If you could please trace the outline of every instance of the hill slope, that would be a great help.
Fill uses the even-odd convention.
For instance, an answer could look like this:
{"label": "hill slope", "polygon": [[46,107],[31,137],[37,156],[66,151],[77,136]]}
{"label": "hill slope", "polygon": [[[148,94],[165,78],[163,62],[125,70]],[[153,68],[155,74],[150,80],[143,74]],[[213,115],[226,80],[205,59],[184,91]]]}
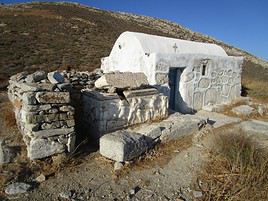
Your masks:
{"label": "hill slope", "polygon": [[108,56],[115,41],[120,34],[125,31],[134,31],[184,39],[203,42],[215,43],[223,47],[229,55],[241,55],[246,58],[243,68],[243,73],[244,83],[248,88],[257,87],[267,81],[268,69],[268,63],[244,51],[207,36],[194,32],[179,25],[164,20],[130,14],[110,12],[93,8],[67,3],[31,3],[6,6],[1,4],[0,9],[0,80],[5,81],[11,75],[22,70],[33,71],[37,69],[52,70],[61,68],[64,69],[69,67],[81,70],[91,70],[100,66],[100,57]]}

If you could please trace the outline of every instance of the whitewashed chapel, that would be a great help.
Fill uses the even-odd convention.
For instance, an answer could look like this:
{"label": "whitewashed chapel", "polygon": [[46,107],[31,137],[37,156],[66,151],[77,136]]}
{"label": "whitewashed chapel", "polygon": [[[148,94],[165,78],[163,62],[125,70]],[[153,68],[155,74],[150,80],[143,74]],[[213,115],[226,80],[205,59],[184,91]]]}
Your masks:
{"label": "whitewashed chapel", "polygon": [[153,85],[161,92],[169,97],[169,108],[178,111],[185,113],[190,113],[202,109],[205,105],[228,103],[240,96],[241,86],[241,69],[243,57],[228,56],[222,47],[217,45],[158,36],[141,33],[129,32],[124,32],[119,37],[115,43],[109,56],[102,59],[102,64],[101,68],[106,72],[118,71],[123,72],[143,72],[147,77],[149,84]]}

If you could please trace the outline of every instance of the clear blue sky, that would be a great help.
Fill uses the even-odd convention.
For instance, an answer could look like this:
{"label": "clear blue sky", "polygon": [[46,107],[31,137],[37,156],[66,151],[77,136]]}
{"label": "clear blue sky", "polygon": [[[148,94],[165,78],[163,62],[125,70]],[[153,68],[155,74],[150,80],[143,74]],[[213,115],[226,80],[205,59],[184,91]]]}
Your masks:
{"label": "clear blue sky", "polygon": [[[268,60],[268,0],[187,0],[91,0],[87,1],[83,0],[77,0],[76,2],[86,5],[108,10],[127,12],[166,19],[175,22],[195,31],[208,35],[232,45],[245,50],[263,59]],[[26,2],[22,0],[0,0],[0,2],[7,3]]]}

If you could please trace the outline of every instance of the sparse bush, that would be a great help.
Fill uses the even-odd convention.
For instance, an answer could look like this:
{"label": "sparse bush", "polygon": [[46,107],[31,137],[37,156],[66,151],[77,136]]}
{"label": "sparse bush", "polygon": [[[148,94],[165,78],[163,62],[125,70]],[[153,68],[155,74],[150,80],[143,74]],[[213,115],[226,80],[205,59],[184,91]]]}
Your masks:
{"label": "sparse bush", "polygon": [[267,151],[257,147],[255,141],[241,134],[237,134],[229,133],[231,134],[220,135],[215,138],[214,146],[210,151],[210,155],[211,157],[206,165],[201,171],[198,178],[198,185],[203,194],[202,200],[210,201],[219,200],[219,201],[224,200],[241,201],[239,200],[255,201],[268,200],[268,156]]}

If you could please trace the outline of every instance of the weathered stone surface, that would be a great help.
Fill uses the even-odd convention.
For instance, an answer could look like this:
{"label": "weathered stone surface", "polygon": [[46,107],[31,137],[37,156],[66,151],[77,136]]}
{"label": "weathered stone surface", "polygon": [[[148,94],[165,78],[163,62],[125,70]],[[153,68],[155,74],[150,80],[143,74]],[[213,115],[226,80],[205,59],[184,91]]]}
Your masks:
{"label": "weathered stone surface", "polygon": [[31,136],[35,138],[47,138],[53,136],[66,135],[74,132],[74,128],[60,128],[58,129],[54,129],[42,130],[34,132],[31,133]]}
{"label": "weathered stone surface", "polygon": [[34,72],[34,73],[27,76],[25,80],[26,80],[26,82],[30,83],[34,82],[38,82],[44,79],[46,79],[46,73],[43,71],[38,71]]}
{"label": "weathered stone surface", "polygon": [[[84,118],[93,133],[96,133],[96,138],[106,133],[128,126],[136,124],[158,120],[167,118],[168,114],[168,98],[161,94],[157,94],[145,96],[139,96],[128,98],[126,102],[126,100],[122,100],[117,96],[108,98],[107,95],[102,99],[100,97],[96,98],[96,92],[94,92],[91,97],[89,91],[88,94],[83,95]],[[94,124],[89,123],[94,121]]]}
{"label": "weathered stone surface", "polygon": [[242,121],[241,120],[240,118],[230,117],[223,114],[218,113],[214,112],[202,111],[202,110],[197,113],[194,115],[203,119],[209,119],[209,124],[210,124],[215,128],[217,128],[226,125],[234,123],[238,123]]}
{"label": "weathered stone surface", "polygon": [[113,73],[107,74],[105,74],[102,76],[97,80],[96,79],[95,86],[98,88],[107,88],[111,87],[122,88],[138,88],[142,86],[146,86],[149,85],[146,77],[144,73],[137,73],[125,72],[123,73],[117,73],[111,74]]}
{"label": "weathered stone surface", "polygon": [[193,133],[198,131],[198,124],[202,118],[197,117],[193,115],[179,115],[173,114],[175,115],[172,115],[167,119],[159,123],[159,125],[162,130],[162,134],[160,138],[163,141],[167,141],[176,139],[180,138],[184,136],[193,134]]}
{"label": "weathered stone surface", "polygon": [[254,112],[255,109],[247,105],[242,105],[238,106],[232,109],[232,113],[233,112],[238,115],[242,115],[246,116],[249,115]]}
{"label": "weathered stone surface", "polygon": [[47,74],[47,77],[49,81],[53,84],[63,83],[64,82],[64,78],[60,72],[56,71],[52,72],[51,72]]}
{"label": "weathered stone surface", "polygon": [[12,160],[15,156],[15,154],[13,150],[9,147],[5,145],[5,143],[3,139],[0,139],[0,164],[8,163],[12,161]]}
{"label": "weathered stone surface", "polygon": [[32,140],[31,139],[30,144],[27,150],[28,152],[28,156],[31,160],[36,159],[44,158],[51,155],[64,152],[65,148],[66,147],[62,144],[54,141],[50,141],[46,139],[35,139],[37,140]]}
{"label": "weathered stone surface", "polygon": [[251,135],[264,135],[268,137],[268,122],[261,121],[257,120],[248,120],[250,121],[245,121],[240,124],[241,128],[246,134]]}
{"label": "weathered stone surface", "polygon": [[157,94],[159,93],[157,89],[153,88],[151,88],[147,89],[133,90],[128,91],[124,91],[123,93],[127,99],[128,98],[140,96],[145,96]]}
{"label": "weathered stone surface", "polygon": [[144,124],[146,125],[142,125],[139,127],[134,129],[133,131],[141,134],[146,136],[150,138],[152,138],[152,140],[154,140],[158,139],[161,135],[162,134],[161,127],[157,124]]}
{"label": "weathered stone surface", "polygon": [[45,104],[50,103],[58,104],[59,103],[69,103],[70,101],[70,96],[69,92],[37,92],[36,95],[36,99],[37,99],[39,103]]}
{"label": "weathered stone surface", "polygon": [[123,130],[121,131],[117,131],[113,133],[107,134],[101,137],[100,140],[100,154],[110,159],[120,162],[128,161],[138,156],[144,152],[145,152],[148,147],[148,143],[146,139],[146,136],[136,133]]}
{"label": "weathered stone surface", "polygon": [[35,112],[46,111],[50,109],[51,109],[51,105],[50,104],[36,105],[30,105],[23,103],[22,107],[22,111],[23,110],[27,112]]}
{"label": "weathered stone surface", "polygon": [[15,182],[17,183],[13,183],[7,186],[5,190],[5,193],[9,195],[11,195],[25,193],[31,189],[31,185],[29,184],[24,183],[20,182]]}
{"label": "weathered stone surface", "polygon": [[37,99],[36,101],[35,94],[37,93],[31,92],[27,92],[23,94],[22,99],[23,103],[25,104],[32,105],[36,105],[37,103]]}
{"label": "weathered stone surface", "polygon": [[68,115],[67,113],[53,114],[42,115],[38,115],[34,113],[29,112],[25,112],[25,114],[22,110],[21,120],[22,122],[30,124],[34,124],[44,122],[49,122],[65,120],[69,120],[73,119],[73,115]]}

